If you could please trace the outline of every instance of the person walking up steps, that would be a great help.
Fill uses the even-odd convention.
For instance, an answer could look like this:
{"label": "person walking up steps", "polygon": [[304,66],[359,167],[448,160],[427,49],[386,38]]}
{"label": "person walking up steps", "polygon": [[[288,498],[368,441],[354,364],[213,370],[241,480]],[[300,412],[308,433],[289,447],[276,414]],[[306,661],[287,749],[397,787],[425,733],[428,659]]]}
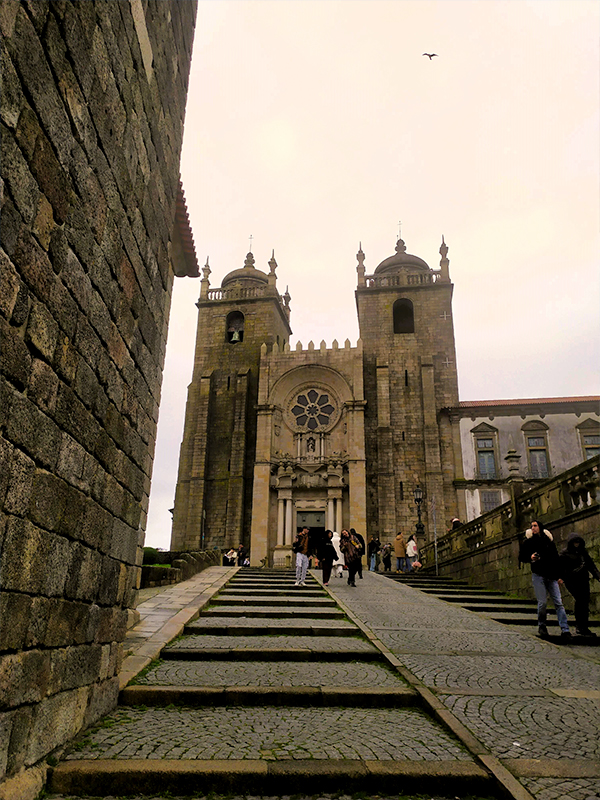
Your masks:
{"label": "person walking up steps", "polygon": [[575,607],[574,611],[576,623],[576,632],[583,636],[593,637],[597,635],[589,630],[590,573],[596,580],[600,581],[600,572],[586,549],[584,538],[573,533],[560,557],[560,573],[568,590],[575,600]]}
{"label": "person walking up steps", "polygon": [[533,586],[537,601],[538,619],[538,632],[540,637],[548,638],[547,621],[547,606],[548,594],[552,599],[563,639],[570,639],[571,635],[565,610],[563,605],[558,581],[560,569],[558,553],[551,534],[539,521],[533,520],[521,543],[519,554],[519,562],[531,564]]}
{"label": "person walking up steps", "polygon": [[293,550],[296,552],[296,580],[294,586],[304,587],[308,566],[309,556],[308,558],[309,546],[309,528],[305,527],[297,535]]}

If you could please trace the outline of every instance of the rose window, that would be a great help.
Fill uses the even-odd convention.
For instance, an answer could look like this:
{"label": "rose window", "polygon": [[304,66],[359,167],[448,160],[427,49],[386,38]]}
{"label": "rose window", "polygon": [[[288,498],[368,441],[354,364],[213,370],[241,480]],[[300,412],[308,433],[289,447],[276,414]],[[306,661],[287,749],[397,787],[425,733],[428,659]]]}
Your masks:
{"label": "rose window", "polygon": [[315,389],[311,389],[300,394],[295,398],[295,402],[291,409],[291,413],[295,418],[297,427],[312,430],[328,426],[335,411],[335,407],[331,402],[328,394]]}

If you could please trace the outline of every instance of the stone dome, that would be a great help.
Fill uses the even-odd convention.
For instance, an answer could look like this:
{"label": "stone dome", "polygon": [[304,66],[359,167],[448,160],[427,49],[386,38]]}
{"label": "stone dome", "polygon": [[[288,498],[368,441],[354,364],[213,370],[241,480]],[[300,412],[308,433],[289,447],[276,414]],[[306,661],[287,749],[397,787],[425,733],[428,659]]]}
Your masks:
{"label": "stone dome", "polygon": [[268,278],[266,274],[254,267],[255,260],[253,255],[250,251],[246,257],[243,268],[235,270],[227,274],[223,279],[221,284],[221,288],[234,284],[241,284],[248,287],[257,286],[263,286],[268,284]]}
{"label": "stone dome", "polygon": [[395,254],[385,259],[379,264],[375,270],[375,274],[381,275],[384,274],[393,274],[397,272],[402,268],[425,270],[430,269],[427,263],[422,259],[414,255],[407,253],[405,244],[402,239],[398,239],[395,250]]}

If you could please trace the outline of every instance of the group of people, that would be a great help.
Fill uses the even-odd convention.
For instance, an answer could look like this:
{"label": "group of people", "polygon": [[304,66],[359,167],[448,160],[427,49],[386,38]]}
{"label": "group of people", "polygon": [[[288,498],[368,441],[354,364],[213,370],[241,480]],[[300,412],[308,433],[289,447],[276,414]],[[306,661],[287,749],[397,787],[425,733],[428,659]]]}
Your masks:
{"label": "group of people", "polygon": [[348,586],[356,587],[356,576],[362,579],[362,556],[365,551],[365,542],[363,536],[353,528],[343,529],[340,534],[327,529],[323,536],[318,538],[312,537],[308,527],[304,527],[297,535],[293,548],[296,555],[296,577],[295,586],[304,586],[310,557],[315,555],[323,571],[323,585],[328,586],[335,565],[338,577],[343,577],[343,561],[348,573]]}
{"label": "group of people", "polygon": [[421,566],[418,560],[418,546],[414,535],[410,535],[406,542],[402,532],[398,532],[393,543],[388,542],[382,545],[380,541],[377,537],[373,536],[369,539],[368,545],[369,571],[377,571],[378,562],[378,555],[383,565],[384,571],[391,571],[392,567],[392,548],[396,559],[396,572],[409,572],[417,569]]}
{"label": "group of people", "polygon": [[343,529],[340,534],[327,529],[322,537],[312,537],[309,527],[304,527],[297,535],[293,548],[296,555],[296,577],[295,586],[304,586],[310,558],[315,555],[323,571],[323,585],[328,586],[335,564],[335,571],[338,577],[342,577],[344,565],[348,574],[348,586],[356,587],[356,577],[362,579],[362,556],[367,552],[370,571],[376,571],[378,555],[382,560],[384,571],[391,571],[392,548],[396,559],[396,572],[409,572],[420,567],[417,544],[413,534],[405,541],[402,532],[397,533],[393,546],[389,542],[382,545],[379,539],[374,536],[370,537],[367,548],[364,539],[354,528]]}
{"label": "group of people", "polygon": [[538,634],[543,638],[548,638],[547,619],[547,608],[548,596],[552,598],[561,632],[561,638],[567,639],[572,638],[560,591],[560,585],[564,584],[575,600],[574,612],[576,624],[576,632],[583,636],[596,636],[589,629],[590,575],[600,581],[600,572],[587,551],[583,537],[572,534],[563,552],[559,555],[551,533],[537,520],[533,520],[520,545],[519,562],[531,564],[533,588],[537,601]]}
{"label": "group of people", "polygon": [[223,554],[223,566],[249,566],[250,563],[248,555],[248,550],[240,543],[237,549],[231,548],[228,552]]}

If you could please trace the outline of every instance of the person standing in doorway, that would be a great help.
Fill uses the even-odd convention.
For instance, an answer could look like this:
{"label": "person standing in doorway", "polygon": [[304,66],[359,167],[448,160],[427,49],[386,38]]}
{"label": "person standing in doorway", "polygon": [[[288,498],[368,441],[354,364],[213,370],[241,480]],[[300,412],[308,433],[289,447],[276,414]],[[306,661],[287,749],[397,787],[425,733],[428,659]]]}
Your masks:
{"label": "person standing in doorway", "polygon": [[362,535],[357,533],[354,528],[350,528],[350,536],[354,538],[360,545],[360,552],[359,556],[357,572],[359,579],[363,579],[362,568],[362,558],[366,551],[365,541]]}
{"label": "person standing in doorway", "polygon": [[304,527],[297,535],[294,545],[294,549],[296,553],[296,580],[294,586],[304,587],[308,567],[309,555],[309,534],[310,532],[308,527]]}
{"label": "person standing in doorway", "polygon": [[561,632],[561,637],[566,640],[571,638],[567,617],[562,601],[559,585],[559,579],[560,567],[558,553],[551,534],[539,521],[535,520],[531,522],[531,528],[527,530],[520,546],[519,561],[523,563],[530,563],[532,572],[532,582],[537,602],[538,624],[539,637],[548,638],[547,621],[547,606],[548,594],[552,598]]}
{"label": "person standing in doorway", "polygon": [[406,543],[401,531],[397,533],[394,543],[394,548],[396,559],[396,573],[402,572],[406,572],[408,568],[406,554]]}
{"label": "person standing in doorway", "polygon": [[590,575],[600,582],[600,572],[586,549],[585,540],[580,536],[575,534],[570,536],[569,540],[560,557],[560,573],[566,587],[575,600],[575,606],[574,610],[577,634],[589,637],[596,637],[595,633],[589,630]]}

